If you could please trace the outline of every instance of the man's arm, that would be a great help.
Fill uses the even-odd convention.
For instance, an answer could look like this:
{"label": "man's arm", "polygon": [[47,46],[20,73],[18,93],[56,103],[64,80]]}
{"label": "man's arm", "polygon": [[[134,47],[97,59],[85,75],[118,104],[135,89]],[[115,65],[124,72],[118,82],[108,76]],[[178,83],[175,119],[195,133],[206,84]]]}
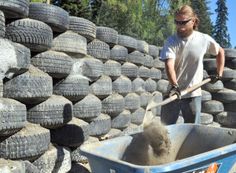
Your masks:
{"label": "man's arm", "polygon": [[225,64],[225,56],[224,49],[220,47],[218,54],[216,56],[217,70],[217,74],[220,76],[224,75],[223,74],[223,72]]}
{"label": "man's arm", "polygon": [[175,60],[172,58],[168,58],[170,59],[166,59],[165,63],[165,67],[166,71],[169,81],[171,84],[172,85],[177,85],[176,73],[174,68]]}

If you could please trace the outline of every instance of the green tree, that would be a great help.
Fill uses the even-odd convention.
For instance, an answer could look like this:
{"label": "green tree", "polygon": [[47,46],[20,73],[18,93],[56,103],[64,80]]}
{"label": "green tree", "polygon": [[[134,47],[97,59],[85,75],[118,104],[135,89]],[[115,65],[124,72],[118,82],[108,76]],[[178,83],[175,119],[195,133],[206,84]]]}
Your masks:
{"label": "green tree", "polygon": [[212,35],[213,24],[212,23],[210,17],[211,14],[208,5],[209,2],[205,0],[191,0],[191,5],[194,10],[198,16],[198,17],[200,21],[200,23],[198,29],[199,31],[207,34]]}
{"label": "green tree", "polygon": [[226,23],[228,19],[228,9],[226,5],[226,1],[224,0],[217,0],[216,5],[217,3],[217,9],[215,10],[217,14],[216,22],[214,28],[213,32],[213,36],[215,39],[222,47],[227,48],[231,47],[230,38],[227,27]]}

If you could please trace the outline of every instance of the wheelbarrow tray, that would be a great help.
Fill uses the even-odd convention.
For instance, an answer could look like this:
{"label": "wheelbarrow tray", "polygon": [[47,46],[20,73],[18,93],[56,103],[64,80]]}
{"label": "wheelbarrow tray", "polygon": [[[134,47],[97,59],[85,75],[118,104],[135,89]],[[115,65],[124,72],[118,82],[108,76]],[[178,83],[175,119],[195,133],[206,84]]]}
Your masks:
{"label": "wheelbarrow tray", "polygon": [[171,152],[175,155],[175,159],[171,162],[162,165],[146,166],[132,164],[121,160],[125,150],[132,140],[133,136],[123,136],[99,142],[97,142],[81,146],[81,153],[88,158],[91,169],[93,173],[200,173],[207,169],[212,163],[216,163],[218,165],[218,169],[217,173],[226,173],[235,171],[236,155],[236,129],[190,124],[176,124],[167,126],[166,125],[171,142]]}

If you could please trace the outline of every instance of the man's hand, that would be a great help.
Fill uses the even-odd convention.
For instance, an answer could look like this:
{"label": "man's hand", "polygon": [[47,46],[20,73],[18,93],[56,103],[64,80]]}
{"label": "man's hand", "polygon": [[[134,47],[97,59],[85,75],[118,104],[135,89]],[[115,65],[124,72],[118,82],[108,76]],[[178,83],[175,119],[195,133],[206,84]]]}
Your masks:
{"label": "man's hand", "polygon": [[172,85],[172,87],[169,92],[169,97],[170,97],[176,94],[179,100],[180,98],[181,100],[181,92],[179,88],[178,84],[174,85]]}
{"label": "man's hand", "polygon": [[209,81],[213,84],[215,84],[217,81],[222,79],[222,77],[217,74],[218,75],[210,75],[211,81]]}

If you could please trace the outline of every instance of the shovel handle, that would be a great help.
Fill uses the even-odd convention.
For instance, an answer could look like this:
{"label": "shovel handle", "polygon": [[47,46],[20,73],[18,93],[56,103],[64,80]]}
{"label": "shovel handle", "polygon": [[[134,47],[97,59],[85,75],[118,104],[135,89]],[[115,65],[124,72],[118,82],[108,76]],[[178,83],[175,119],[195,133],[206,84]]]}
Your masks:
{"label": "shovel handle", "polygon": [[[172,96],[159,103],[157,103],[155,102],[150,105],[148,103],[147,109],[145,110],[149,110],[155,107],[161,106],[169,103],[177,99],[179,97],[176,94]],[[182,91],[181,90],[181,94],[180,92],[181,96],[183,96],[189,93],[194,91],[195,90],[199,88],[203,85],[211,81],[211,79],[209,78],[206,79],[201,82],[201,83],[194,85],[193,86]]]}

